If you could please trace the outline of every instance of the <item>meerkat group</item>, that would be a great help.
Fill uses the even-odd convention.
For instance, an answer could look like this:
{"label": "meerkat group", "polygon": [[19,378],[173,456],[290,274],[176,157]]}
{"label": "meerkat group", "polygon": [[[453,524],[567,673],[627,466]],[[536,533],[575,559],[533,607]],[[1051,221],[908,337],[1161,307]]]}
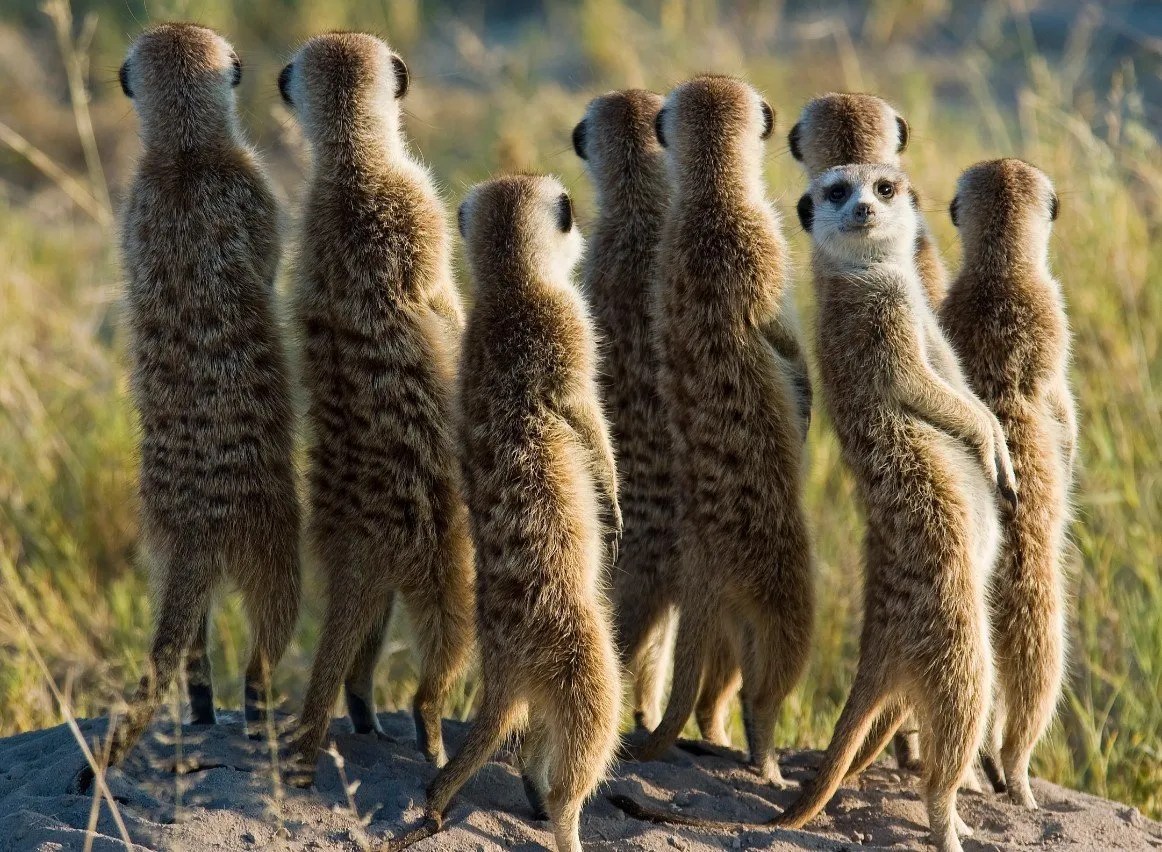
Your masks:
{"label": "meerkat group", "polygon": [[[408,147],[399,106],[411,82],[405,61],[374,35],[334,33],[307,40],[277,78],[277,89],[301,125],[312,156],[294,261],[293,318],[307,400],[306,546],[325,581],[328,601],[304,705],[282,753],[287,781],[309,785],[341,689],[354,731],[384,738],[373,699],[373,676],[398,592],[410,614],[422,670],[413,708],[418,749],[437,767],[421,826],[388,843],[400,849],[439,830],[453,795],[511,735],[532,810],[552,822],[558,850],[580,852],[580,810],[617,756],[622,669],[633,679],[633,719],[646,736],[621,747],[622,758],[654,759],[675,743],[693,713],[706,740],[724,744],[727,701],[740,686],[749,763],[769,783],[784,786],[772,740],[780,706],[807,668],[813,620],[812,540],[802,494],[813,392],[792,296],[789,248],[762,179],[763,146],[775,129],[775,110],[743,79],[700,75],[663,96],[643,90],[612,92],[591,100],[571,139],[596,188],[597,216],[586,252],[569,194],[555,177],[527,174],[497,177],[472,188],[457,213],[474,295],[467,320],[451,269],[451,231],[435,180]],[[829,94],[808,104],[787,139],[811,183],[796,212],[811,240],[820,390],[866,515],[864,617],[856,679],[816,778],[772,824],[801,827],[914,716],[920,745],[897,738],[897,759],[922,773],[931,831],[940,850],[960,850],[956,794],[978,754],[1017,804],[1036,808],[1028,777],[1030,753],[1054,714],[1066,660],[1062,563],[1077,435],[1062,289],[1048,270],[1048,239],[1059,201],[1047,176],[1019,159],[980,163],[962,174],[950,209],[965,255],[952,285],[901,162],[910,127],[888,103],[871,95]],[[153,645],[139,689],[109,732],[109,762],[119,762],[143,732],[184,661],[193,724],[216,723],[207,649],[210,597],[226,577],[241,589],[255,636],[245,684],[245,721],[254,727],[270,713],[272,675],[291,639],[300,605],[300,535],[291,380],[273,288],[281,251],[278,207],[258,159],[239,128],[234,95],[243,67],[223,37],[196,24],[162,24],[136,39],[119,76],[141,119],[143,150],[121,221],[133,392],[141,423],[141,544],[159,587]],[[445,702],[476,650],[482,680],[476,718],[461,749],[448,762],[440,730]],[[672,641],[674,678],[664,713],[660,703]]]}

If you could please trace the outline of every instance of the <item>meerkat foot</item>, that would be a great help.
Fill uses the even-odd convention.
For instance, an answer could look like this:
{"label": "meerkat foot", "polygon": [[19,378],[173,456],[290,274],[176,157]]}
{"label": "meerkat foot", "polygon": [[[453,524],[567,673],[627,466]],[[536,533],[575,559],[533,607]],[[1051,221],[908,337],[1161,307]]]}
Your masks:
{"label": "meerkat foot", "polygon": [[191,707],[191,724],[196,726],[213,725],[217,723],[212,690],[210,684],[190,684],[188,688],[188,695]]}
{"label": "meerkat foot", "polygon": [[995,793],[1005,793],[1008,789],[1004,775],[995,759],[990,755],[983,755],[981,758],[981,764],[985,774]]}
{"label": "meerkat foot", "polygon": [[783,777],[777,758],[773,755],[767,755],[757,761],[748,761],[748,767],[757,774],[767,783],[776,789],[788,789],[796,785]]}
{"label": "meerkat foot", "polygon": [[533,817],[536,821],[548,821],[550,818],[545,798],[538,787],[535,781],[527,774],[522,772],[521,778],[525,793],[532,811]]}
{"label": "meerkat foot", "polygon": [[348,713],[354,732],[358,735],[373,736],[380,741],[390,743],[399,742],[396,738],[386,733],[374,711],[374,705],[348,689],[346,693],[346,702]]}
{"label": "meerkat foot", "polygon": [[[433,743],[428,731],[422,712],[418,706],[413,705],[413,719],[416,731],[416,744],[418,749],[432,765],[438,769],[444,767],[448,759],[441,737],[437,742]],[[436,725],[440,725],[441,721],[437,720]]]}
{"label": "meerkat foot", "polygon": [[1011,780],[1008,784],[1008,794],[1011,801],[1018,806],[1032,810],[1037,810],[1039,806],[1033,794],[1027,778],[1020,782]]}
{"label": "meerkat foot", "polygon": [[972,828],[966,824],[960,816],[956,814],[954,822],[955,822],[956,831],[959,837],[964,838],[973,836],[974,832]]}
{"label": "meerkat foot", "polygon": [[960,790],[973,793],[980,794],[984,792],[975,764],[971,764],[966,770],[964,775],[961,779],[959,785]]}

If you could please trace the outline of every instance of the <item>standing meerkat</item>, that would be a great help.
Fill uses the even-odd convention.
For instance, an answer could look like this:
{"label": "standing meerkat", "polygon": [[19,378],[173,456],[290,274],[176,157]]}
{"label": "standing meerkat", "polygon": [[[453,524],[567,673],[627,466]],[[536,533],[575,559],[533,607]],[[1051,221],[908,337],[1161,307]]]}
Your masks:
{"label": "standing meerkat", "polygon": [[460,495],[452,419],[455,371],[462,314],[450,267],[450,242],[443,208],[428,172],[410,155],[401,130],[399,101],[409,88],[406,66],[379,38],[365,34],[333,33],[306,41],[279,77],[280,92],[301,123],[312,151],[312,171],[305,199],[296,281],[296,319],[304,341],[304,373],[309,396],[309,538],[328,585],[328,604],[296,740],[295,783],[309,784],[339,688],[345,686],[348,713],[356,732],[384,736],[374,712],[372,679],[397,592],[405,599],[419,648],[421,676],[413,706],[419,749],[438,766],[445,761],[440,722],[445,701],[467,663],[472,644],[473,569],[465,506]]}
{"label": "standing meerkat", "polygon": [[1014,467],[1021,484],[1021,502],[1004,524],[1005,537],[990,592],[997,685],[992,735],[1012,800],[1025,807],[1036,808],[1028,777],[1028,764],[1034,746],[1050,722],[1060,695],[1065,657],[1064,595],[1061,563],[1069,514],[1068,500],[1077,430],[1074,403],[1068,381],[1069,333],[1060,286],[1048,269],[1048,245],[1052,221],[1057,217],[1058,201],[1050,180],[1036,167],[1015,158],[977,163],[961,176],[950,211],[963,243],[963,264],[940,311],[941,325],[962,360],[969,383],[1000,420],[1012,450]]}
{"label": "standing meerkat", "polygon": [[255,152],[243,139],[237,120],[234,90],[241,78],[241,65],[231,45],[211,29],[189,24],[163,24],[147,30],[134,42],[119,73],[121,86],[139,114],[143,149],[124,207],[121,236],[132,366],[131,387],[141,426],[141,540],[157,589],[157,611],[148,667],[125,718],[112,734],[111,763],[120,760],[149,723],[185,654],[193,724],[214,724],[215,718],[207,645],[208,617],[213,591],[228,577],[240,588],[253,631],[253,650],[245,675],[245,718],[248,723],[262,721],[270,675],[292,637],[300,599],[299,514],[293,460],[293,415],[286,358],[276,315],[273,285],[280,252],[277,204]]}
{"label": "standing meerkat", "polygon": [[[789,133],[788,142],[792,155],[805,169],[809,182],[828,169],[836,166],[856,164],[887,164],[898,166],[909,142],[910,130],[908,123],[889,103],[874,95],[855,93],[830,93],[811,100],[803,109],[798,120]],[[920,212],[916,244],[917,269],[931,310],[938,310],[945,294],[948,276],[937,246]],[[897,734],[894,743],[896,760],[901,767],[917,770],[921,768],[917,734],[914,722],[906,725],[909,730]],[[877,531],[872,530],[866,543],[868,560],[875,561],[880,550]],[[912,188],[914,205],[919,208],[919,197]]]}
{"label": "standing meerkat", "polygon": [[713,644],[723,625],[737,625],[747,638],[743,678],[744,707],[750,763],[770,782],[784,784],[771,744],[779,706],[807,665],[813,617],[812,548],[802,504],[802,446],[810,411],[810,385],[796,330],[787,275],[787,250],[777,214],[765,198],[762,176],[762,146],[773,130],[774,115],[769,105],[746,83],[729,77],[702,76],[682,84],[669,95],[655,122],[659,141],[666,148],[674,192],[663,226],[658,261],[660,272],[653,319],[660,366],[660,388],[674,446],[681,600],[672,691],[662,722],[634,755],[653,760],[674,743],[694,708]]}
{"label": "standing meerkat", "polygon": [[459,752],[428,786],[427,825],[390,846],[399,849],[438,830],[451,798],[512,733],[528,728],[521,749],[521,763],[531,800],[548,811],[559,852],[580,852],[579,817],[582,804],[605,775],[616,748],[619,711],[619,672],[612,639],[612,616],[602,583],[607,539],[620,525],[613,454],[597,391],[595,342],[587,311],[570,278],[582,247],[568,195],[556,178],[516,174],[475,186],[459,210],[460,226],[475,287],[475,301],[465,336],[460,392],[460,426],[466,492],[478,558],[477,615],[481,654],[481,691],[477,717]]}
{"label": "standing meerkat", "polygon": [[[830,93],[811,100],[803,109],[799,119],[789,132],[788,143],[793,157],[801,164],[810,181],[831,167],[855,164],[888,164],[900,167],[901,156],[908,146],[910,131],[907,121],[887,102],[874,95],[854,93]],[[938,311],[946,290],[948,276],[937,245],[921,214],[919,218],[915,251],[918,270],[930,307]],[[912,187],[913,200],[919,208],[919,198]]]}
{"label": "standing meerkat", "polygon": [[[598,336],[605,346],[599,375],[618,457],[619,499],[625,525],[612,580],[617,646],[633,680],[635,725],[651,729],[658,724],[675,605],[678,597],[675,502],[672,477],[672,447],[659,391],[657,358],[651,339],[650,305],[657,268],[657,246],[670,192],[664,149],[658,143],[653,121],[664,104],[661,95],[643,90],[609,92],[591,101],[572,135],[574,151],[584,161],[595,186],[598,211],[583,264],[583,289],[589,299]],[[714,675],[705,682],[696,713],[704,737],[724,744],[727,699],[739,684],[738,664],[726,641],[715,655]]]}
{"label": "standing meerkat", "polygon": [[[927,808],[935,844],[945,852],[962,849],[957,834],[969,832],[956,814],[956,790],[979,745],[990,696],[992,671],[985,594],[1000,540],[994,491],[1016,504],[1016,485],[1001,424],[969,388],[925,298],[915,264],[916,213],[905,174],[888,164],[835,167],[818,176],[798,204],[801,224],[814,238],[813,268],[818,308],[818,349],[824,397],[865,508],[869,530],[878,530],[875,555],[868,554],[860,659],[854,682],[817,776],[810,788],[775,821],[782,826],[801,827],[827,803],[851,765],[878,712],[900,719],[910,707],[919,718]],[[895,727],[886,725],[877,734],[885,741]]]}

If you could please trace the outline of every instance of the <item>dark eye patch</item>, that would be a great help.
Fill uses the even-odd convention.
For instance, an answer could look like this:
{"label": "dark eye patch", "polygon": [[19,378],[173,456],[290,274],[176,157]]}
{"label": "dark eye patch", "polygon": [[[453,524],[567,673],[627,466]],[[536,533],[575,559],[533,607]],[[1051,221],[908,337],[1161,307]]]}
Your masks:
{"label": "dark eye patch", "polygon": [[134,97],[134,93],[129,83],[128,76],[128,63],[126,62],[120,66],[118,77],[121,89],[126,96],[132,99]]}
{"label": "dark eye patch", "polygon": [[896,120],[898,135],[898,142],[897,153],[903,153],[907,147],[909,139],[909,127],[905,119],[897,115]]}
{"label": "dark eye patch", "polygon": [[663,148],[667,146],[667,142],[665,136],[663,127],[665,111],[664,109],[659,112],[655,118],[655,132],[658,142]]}
{"label": "dark eye patch", "polygon": [[801,225],[805,231],[811,232],[814,216],[814,201],[809,194],[804,194],[799,200],[797,206],[798,217]]}
{"label": "dark eye patch", "polygon": [[583,119],[575,127],[572,134],[572,142],[574,150],[579,158],[586,160],[587,156],[585,149],[586,138],[587,134],[587,120]]}
{"label": "dark eye patch", "polygon": [[951,220],[955,227],[959,227],[958,215],[959,207],[959,199],[958,196],[952,199],[949,209]]}
{"label": "dark eye patch", "polygon": [[770,105],[764,99],[761,104],[761,108],[763,119],[763,129],[760,138],[764,140],[768,139],[772,133],[774,128],[775,117],[774,112]]}
{"label": "dark eye patch", "polygon": [[573,208],[571,200],[567,193],[562,193],[559,197],[557,202],[558,226],[562,233],[567,233],[572,229],[574,219]]}
{"label": "dark eye patch", "polygon": [[408,92],[410,85],[410,75],[407,66],[399,56],[392,55],[392,63],[396,80],[396,90],[395,95],[396,99],[402,99]]}
{"label": "dark eye patch", "polygon": [[834,204],[840,204],[847,200],[851,191],[850,185],[845,182],[839,182],[828,187],[825,193],[826,200]]}
{"label": "dark eye patch", "polygon": [[1056,221],[1059,213],[1059,199],[1056,193],[1053,193],[1050,204],[1050,221]]}
{"label": "dark eye patch", "polygon": [[232,58],[232,73],[231,86],[236,87],[239,85],[242,79],[242,73],[243,71],[240,59],[235,54]]}
{"label": "dark eye patch", "polygon": [[792,128],[788,137],[788,142],[791,154],[795,160],[801,162],[803,158],[800,146],[801,134],[801,122],[797,122]]}

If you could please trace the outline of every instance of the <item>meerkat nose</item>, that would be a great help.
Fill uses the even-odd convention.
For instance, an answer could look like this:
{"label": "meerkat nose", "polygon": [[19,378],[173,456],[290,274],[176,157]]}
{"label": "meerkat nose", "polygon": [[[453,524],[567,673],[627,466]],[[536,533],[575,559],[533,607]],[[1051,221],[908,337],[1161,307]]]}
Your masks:
{"label": "meerkat nose", "polygon": [[865,222],[874,216],[871,205],[865,202],[860,202],[854,207],[853,214],[856,220],[861,222]]}

